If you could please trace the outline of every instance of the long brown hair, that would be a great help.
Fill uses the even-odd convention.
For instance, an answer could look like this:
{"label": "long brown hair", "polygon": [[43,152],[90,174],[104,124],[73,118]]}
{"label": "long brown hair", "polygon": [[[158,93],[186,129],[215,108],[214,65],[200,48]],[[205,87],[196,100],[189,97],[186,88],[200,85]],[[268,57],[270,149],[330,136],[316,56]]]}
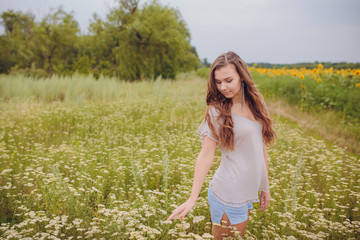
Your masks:
{"label": "long brown hair", "polygon": [[[231,98],[227,98],[218,91],[214,78],[215,70],[228,64],[232,64],[235,66],[236,70],[240,77],[242,85],[241,89],[242,93],[242,98],[244,97],[250,108],[256,120],[260,122],[262,126],[263,143],[272,145],[273,141],[275,140],[276,134],[272,128],[273,122],[270,118],[263,96],[257,89],[248,69],[247,64],[235,53],[229,50],[229,52],[221,54],[212,64],[208,78],[208,83],[207,96],[206,100],[208,107],[205,115],[205,119],[209,124],[210,129],[213,134],[218,140],[220,146],[223,146],[228,149],[234,150],[234,135],[233,130],[234,124],[231,115],[231,108],[233,103]],[[209,110],[212,105],[219,113],[216,121],[220,126],[218,135],[210,119]]]}

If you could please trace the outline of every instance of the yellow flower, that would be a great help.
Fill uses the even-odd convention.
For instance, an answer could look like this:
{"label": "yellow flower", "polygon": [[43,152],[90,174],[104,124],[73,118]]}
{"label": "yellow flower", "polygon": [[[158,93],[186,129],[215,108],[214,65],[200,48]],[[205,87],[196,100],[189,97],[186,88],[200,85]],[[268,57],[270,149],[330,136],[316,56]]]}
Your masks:
{"label": "yellow flower", "polygon": [[302,90],[305,90],[306,88],[303,84],[301,87]]}
{"label": "yellow flower", "polygon": [[359,87],[360,89],[360,83],[356,83],[355,87]]}
{"label": "yellow flower", "polygon": [[256,63],[254,63],[254,67],[258,66],[258,64]]}
{"label": "yellow flower", "polygon": [[316,79],[316,75],[314,74],[312,78],[315,79]]}
{"label": "yellow flower", "polygon": [[323,65],[322,64],[318,64],[318,68],[319,70],[323,69]]}
{"label": "yellow flower", "polygon": [[323,80],[320,78],[318,78],[317,81],[319,83]]}
{"label": "yellow flower", "polygon": [[304,75],[300,73],[299,76],[300,79],[304,79]]}

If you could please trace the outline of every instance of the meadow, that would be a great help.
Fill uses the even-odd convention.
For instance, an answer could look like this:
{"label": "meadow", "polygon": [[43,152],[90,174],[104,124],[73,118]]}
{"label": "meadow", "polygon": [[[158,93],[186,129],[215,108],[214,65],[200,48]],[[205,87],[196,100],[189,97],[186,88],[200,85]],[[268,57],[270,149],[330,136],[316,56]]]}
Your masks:
{"label": "meadow", "polygon": [[[219,149],[194,209],[181,220],[166,221],[172,210],[189,198],[192,185],[195,161],[201,147],[200,139],[196,132],[205,112],[206,80],[191,74],[181,74],[174,80],[155,79],[129,83],[101,77],[97,80],[79,75],[71,77],[54,77],[46,79],[34,79],[18,76],[0,76],[0,223],[0,239],[211,239],[211,223],[207,200],[208,184],[220,163],[221,155]],[[280,115],[273,115],[274,127],[278,137],[275,145],[267,148],[268,152],[270,189],[272,199],[269,207],[262,213],[257,203],[251,211],[244,239],[360,239],[360,157],[349,152],[344,148],[328,142],[319,137],[307,134],[302,128]]]}

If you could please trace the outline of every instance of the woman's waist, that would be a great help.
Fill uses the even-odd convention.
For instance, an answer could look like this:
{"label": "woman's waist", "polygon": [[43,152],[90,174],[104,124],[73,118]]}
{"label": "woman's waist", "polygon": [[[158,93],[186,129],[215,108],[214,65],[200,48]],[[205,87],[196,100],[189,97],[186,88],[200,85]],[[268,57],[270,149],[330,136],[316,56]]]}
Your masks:
{"label": "woman's waist", "polygon": [[212,187],[213,186],[209,185],[209,190],[208,190],[210,195],[218,201],[224,205],[232,207],[241,207],[249,204],[254,202],[258,202],[259,201],[257,197],[253,199],[241,200],[241,198],[238,202],[234,202],[226,201],[220,197],[215,193],[214,195]]}

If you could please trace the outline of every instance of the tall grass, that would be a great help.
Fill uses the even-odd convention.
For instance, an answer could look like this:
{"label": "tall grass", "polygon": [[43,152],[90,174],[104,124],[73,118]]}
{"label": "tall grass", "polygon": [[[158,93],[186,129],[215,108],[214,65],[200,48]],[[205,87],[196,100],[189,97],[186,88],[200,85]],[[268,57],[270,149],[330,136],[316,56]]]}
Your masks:
{"label": "tall grass", "polygon": [[[11,76],[2,75],[0,78],[0,98],[4,101],[27,101],[30,99],[47,102],[58,101],[72,103],[81,103],[85,101],[101,101],[105,102],[122,100],[120,101],[128,100],[132,101],[143,98],[148,96],[152,96],[158,100],[166,98],[167,100],[174,99],[180,96],[186,98],[190,96],[193,92],[200,90],[195,88],[185,88],[180,85],[174,80],[164,80],[160,77],[152,79],[135,82],[122,81],[114,78],[100,77],[98,80],[91,76],[76,75],[65,77],[60,77],[55,75],[50,78],[46,78],[40,79],[25,77],[21,75]],[[190,73],[178,74],[177,79],[187,80],[194,75]],[[198,77],[196,81],[201,81]]]}

